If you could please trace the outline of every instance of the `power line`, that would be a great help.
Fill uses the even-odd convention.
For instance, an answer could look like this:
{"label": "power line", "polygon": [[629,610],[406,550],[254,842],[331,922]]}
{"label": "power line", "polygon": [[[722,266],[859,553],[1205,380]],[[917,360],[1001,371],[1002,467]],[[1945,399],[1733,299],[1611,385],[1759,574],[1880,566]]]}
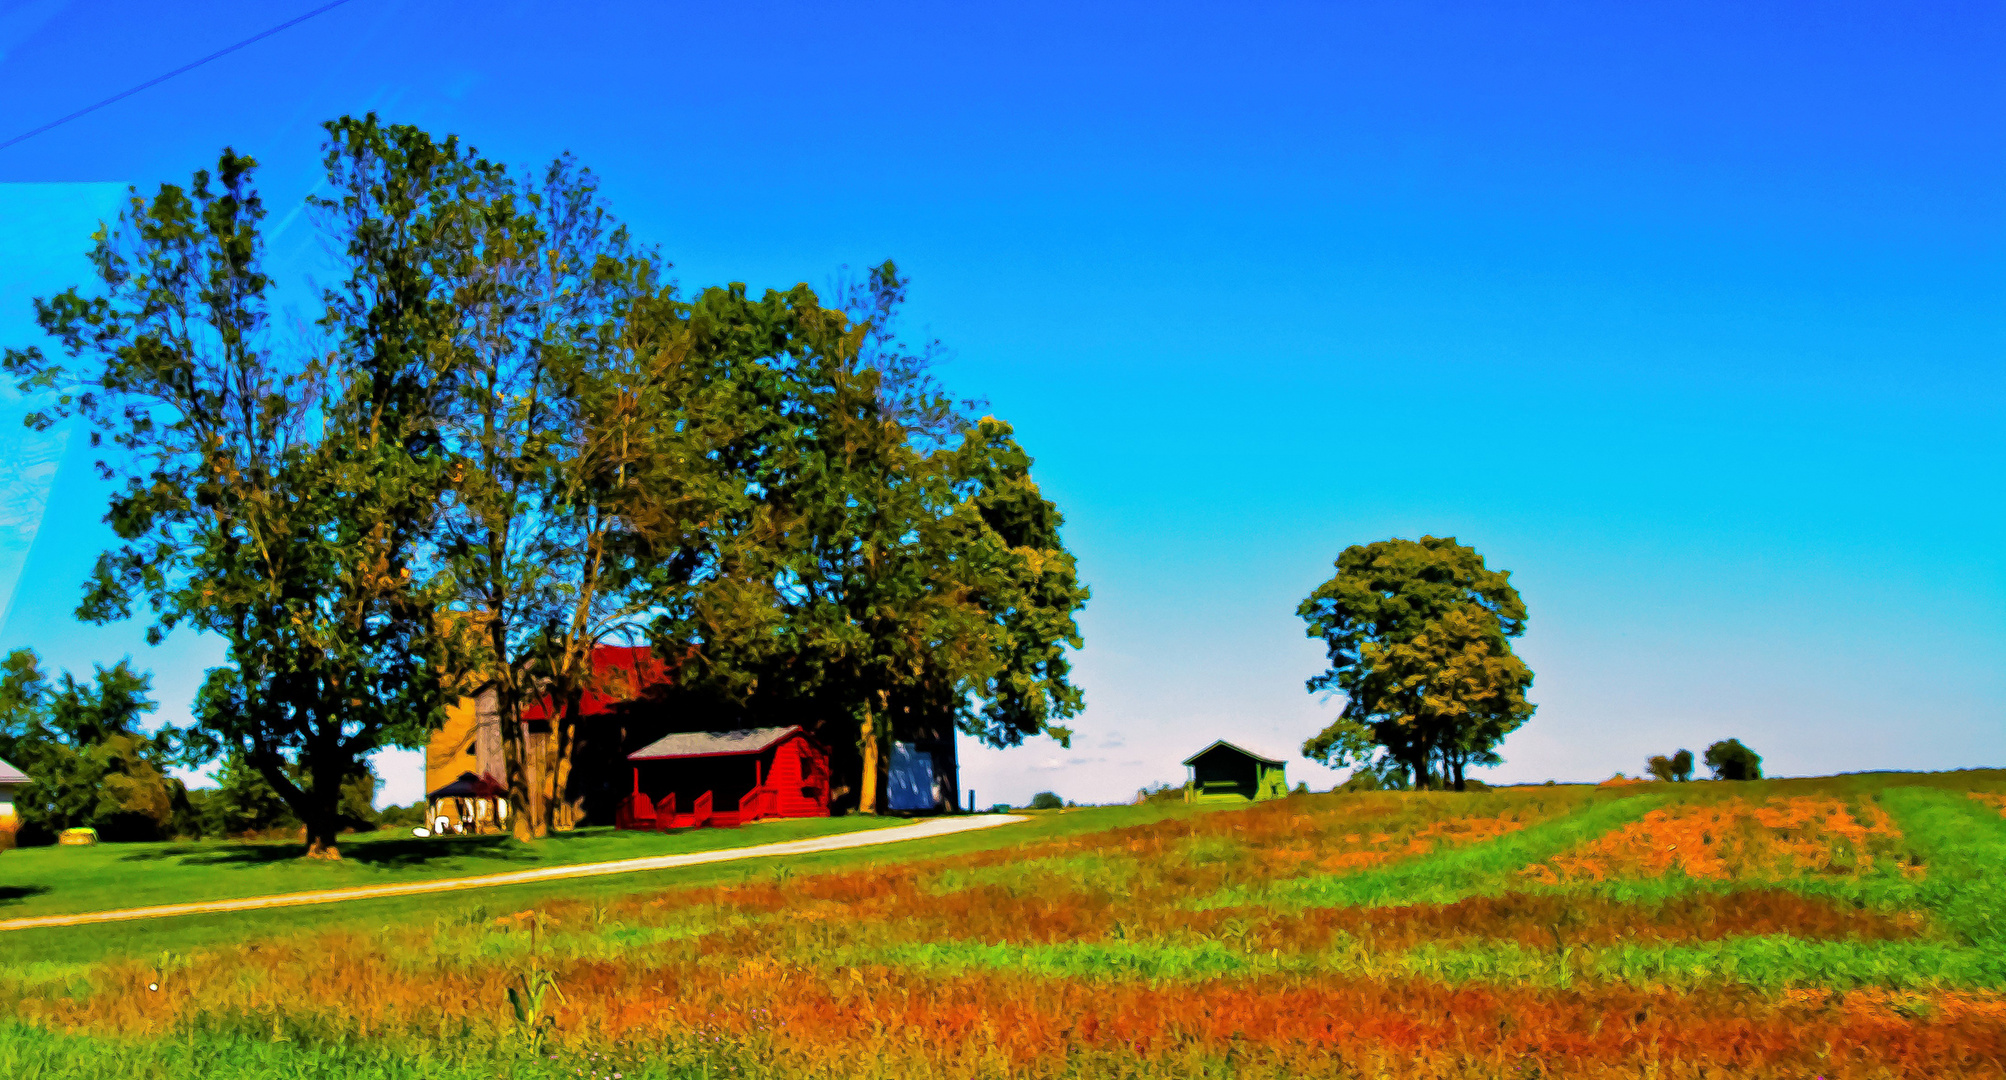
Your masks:
{"label": "power line", "polygon": [[350,1],[333,0],[328,3],[194,61],[46,124],[0,143],[0,150],[3,150],[208,63],[326,12]]}

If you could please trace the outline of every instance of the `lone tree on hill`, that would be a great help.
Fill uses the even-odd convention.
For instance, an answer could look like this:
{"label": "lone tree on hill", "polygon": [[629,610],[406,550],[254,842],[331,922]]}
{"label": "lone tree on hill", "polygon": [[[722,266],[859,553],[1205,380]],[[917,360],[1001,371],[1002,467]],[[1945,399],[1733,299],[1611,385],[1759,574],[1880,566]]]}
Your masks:
{"label": "lone tree on hill", "polygon": [[1757,780],[1762,778],[1761,757],[1736,739],[1731,738],[1711,744],[1705,752],[1704,762],[1711,769],[1715,780]]}
{"label": "lone tree on hill", "polygon": [[1509,639],[1524,632],[1526,607],[1505,572],[1488,569],[1479,553],[1449,538],[1423,537],[1417,541],[1394,539],[1347,548],[1335,562],[1336,573],[1298,606],[1309,636],[1325,640],[1331,667],[1306,683],[1311,692],[1341,692],[1347,700],[1338,720],[1304,744],[1305,755],[1333,766],[1370,762],[1380,751],[1412,775],[1415,787],[1428,788],[1439,764],[1440,779],[1463,791],[1465,765],[1496,763],[1495,745],[1529,719],[1535,707],[1526,700],[1533,673],[1512,651]]}

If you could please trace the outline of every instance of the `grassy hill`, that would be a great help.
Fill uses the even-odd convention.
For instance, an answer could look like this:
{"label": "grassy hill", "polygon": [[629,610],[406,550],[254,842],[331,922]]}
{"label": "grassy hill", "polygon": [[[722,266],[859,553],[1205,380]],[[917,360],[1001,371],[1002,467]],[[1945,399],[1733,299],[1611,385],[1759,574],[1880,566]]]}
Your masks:
{"label": "grassy hill", "polygon": [[344,836],[341,861],[303,860],[304,843],[216,841],[107,844],[91,847],[51,846],[13,850],[0,857],[0,919],[73,913],[450,878],[776,842],[901,824],[900,819],[847,817],[816,819],[769,819],[738,830],[694,830],[660,833],[591,828],[556,835],[539,844],[523,844],[504,834],[416,838],[404,829]]}
{"label": "grassy hill", "polygon": [[987,833],[796,861],[262,915],[0,936],[0,1071],[20,1075],[739,1077],[1501,1077],[1984,1077],[2006,1070],[2006,772],[1969,772],[1612,788],[1538,787],[1479,793],[1318,795],[1214,812],[1159,806],[1069,811]]}

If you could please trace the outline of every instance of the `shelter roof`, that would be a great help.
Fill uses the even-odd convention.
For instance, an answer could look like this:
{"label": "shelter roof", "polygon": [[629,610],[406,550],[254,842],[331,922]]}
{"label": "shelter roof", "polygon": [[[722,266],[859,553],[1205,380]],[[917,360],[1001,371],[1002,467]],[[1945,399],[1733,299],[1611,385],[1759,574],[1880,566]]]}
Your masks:
{"label": "shelter roof", "polygon": [[29,778],[19,769],[3,760],[0,760],[0,784],[23,784],[29,782]]}
{"label": "shelter roof", "polygon": [[496,798],[505,797],[507,793],[503,785],[491,776],[483,774],[478,776],[470,772],[463,772],[455,781],[427,794],[427,800],[446,798]]}
{"label": "shelter roof", "polygon": [[719,732],[692,732],[671,734],[629,755],[629,760],[636,761],[760,753],[803,729],[798,726],[754,728]]}
{"label": "shelter roof", "polygon": [[1211,753],[1222,748],[1239,754],[1261,763],[1281,767],[1285,762],[1260,755],[1224,740],[1218,740],[1206,748],[1186,759],[1181,763],[1188,766]]}
{"label": "shelter roof", "polygon": [[[620,646],[602,645],[594,648],[592,655],[593,671],[581,697],[579,716],[586,717],[606,715],[617,705],[637,699],[652,687],[669,685],[673,682],[669,666],[647,646]],[[559,704],[546,698],[524,706],[521,715],[524,720],[538,721],[551,719],[561,711]]]}

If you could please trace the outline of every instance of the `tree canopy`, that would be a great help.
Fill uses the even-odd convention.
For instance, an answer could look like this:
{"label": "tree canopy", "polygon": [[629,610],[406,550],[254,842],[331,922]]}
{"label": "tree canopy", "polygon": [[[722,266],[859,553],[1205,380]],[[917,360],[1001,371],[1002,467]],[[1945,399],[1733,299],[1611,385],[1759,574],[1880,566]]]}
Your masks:
{"label": "tree canopy", "polygon": [[1653,755],[1647,759],[1647,771],[1657,780],[1668,782],[1683,782],[1690,781],[1694,766],[1694,755],[1688,749],[1681,749],[1669,757],[1662,755]]}
{"label": "tree canopy", "polygon": [[[715,459],[728,476],[715,489],[735,493],[703,529],[683,533],[678,557],[654,559],[648,595],[659,614],[652,628],[660,649],[690,646],[691,673],[759,713],[818,718],[823,739],[839,751],[856,750],[857,806],[875,810],[889,742],[898,739],[950,744],[956,730],[1003,747],[1040,733],[1068,741],[1062,722],[1082,707],[1081,692],[1070,683],[1066,649],[1081,643],[1074,615],[1089,597],[1058,534],[1063,518],[1030,478],[1031,460],[1006,422],[962,419],[885,325],[894,319],[906,282],[889,262],[873,270],[860,302],[849,313],[827,309],[804,287],[753,302],[736,289],[709,289],[690,311],[702,341],[730,327],[732,347],[746,350],[761,422],[733,433],[736,448]],[[830,728],[840,715],[852,725],[846,733]]]}
{"label": "tree canopy", "polygon": [[1730,780],[1734,781],[1757,780],[1762,778],[1761,757],[1734,737],[1711,744],[1705,751],[1703,761],[1712,772],[1714,780]]}
{"label": "tree canopy", "polygon": [[1526,700],[1533,673],[1511,649],[1510,639],[1523,633],[1527,611],[1507,572],[1490,570],[1478,552],[1451,539],[1425,536],[1418,540],[1393,539],[1349,547],[1335,561],[1335,573],[1297,608],[1310,636],[1325,640],[1330,667],[1306,683],[1312,693],[1342,693],[1345,705],[1338,719],[1304,744],[1305,755],[1332,765],[1370,764],[1381,754],[1407,771],[1416,787],[1427,788],[1437,775],[1461,791],[1466,765],[1496,763],[1495,745],[1529,719],[1535,707]]}
{"label": "tree canopy", "polygon": [[30,419],[41,426],[80,416],[101,451],[100,471],[125,481],[107,516],[124,544],[102,557],[78,614],[96,622],[128,617],[139,603],[152,611],[154,639],[185,622],[224,638],[229,665],[212,671],[201,693],[194,741],[241,752],[305,822],[310,854],[335,857],[341,787],[365,772],[364,756],[381,747],[420,745],[452,692],[440,676],[461,666],[439,616],[450,597],[430,558],[439,505],[454,476],[439,430],[446,396],[462,374],[464,297],[453,290],[455,271],[477,258],[498,172],[450,139],[438,141],[413,128],[381,125],[373,116],[327,124],[326,193],[311,198],[343,275],[322,293],[312,341],[292,342],[272,330],[254,160],[225,149],[214,173],[198,170],[188,188],[166,183],[151,200],[134,193],[116,227],[99,231],[91,257],[102,287],[90,296],[74,288],[36,306],[37,318],[70,362],[50,361],[37,349],[7,351],[5,365],[27,389],[55,391],[54,407]]}

